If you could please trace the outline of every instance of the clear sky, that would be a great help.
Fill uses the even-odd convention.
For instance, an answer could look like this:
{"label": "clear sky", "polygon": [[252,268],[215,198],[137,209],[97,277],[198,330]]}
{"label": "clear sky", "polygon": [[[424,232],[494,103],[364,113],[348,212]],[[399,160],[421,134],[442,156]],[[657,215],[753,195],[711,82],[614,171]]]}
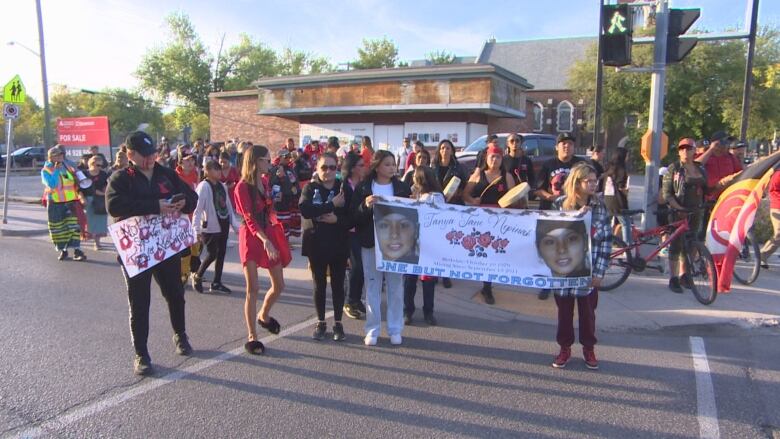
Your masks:
{"label": "clear sky", "polygon": [[[499,42],[557,37],[597,35],[599,0],[325,0],[224,0],[218,1],[134,0],[41,0],[49,83],[78,88],[97,90],[107,87],[135,88],[138,84],[133,74],[145,51],[165,41],[164,17],[172,12],[182,11],[189,15],[203,41],[215,53],[223,33],[227,47],[236,42],[240,33],[245,33],[277,50],[288,47],[327,57],[333,63],[343,63],[355,58],[362,38],[380,38],[385,35],[397,44],[401,60],[423,59],[431,51],[444,50],[463,56],[478,55],[485,40],[494,36]],[[0,84],[4,84],[16,74],[20,74],[30,96],[41,102],[41,77],[38,57],[19,46],[9,46],[6,42],[17,41],[38,53],[37,21],[34,0],[5,0],[1,9],[3,22],[0,26]],[[695,26],[712,31],[744,27],[746,0],[672,0],[672,7],[700,7],[703,13]],[[780,0],[760,0],[759,24],[780,25]]]}

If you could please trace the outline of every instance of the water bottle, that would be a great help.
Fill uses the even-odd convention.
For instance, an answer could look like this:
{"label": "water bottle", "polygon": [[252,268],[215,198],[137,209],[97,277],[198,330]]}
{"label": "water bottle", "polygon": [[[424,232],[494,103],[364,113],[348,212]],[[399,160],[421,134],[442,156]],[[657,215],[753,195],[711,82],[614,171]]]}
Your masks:
{"label": "water bottle", "polygon": [[328,195],[327,200],[327,202],[332,202],[333,199],[335,195],[333,190],[331,190]]}
{"label": "water bottle", "polygon": [[278,185],[274,185],[273,184],[271,193],[273,201],[277,201],[277,198],[281,192],[281,187]]}
{"label": "water bottle", "polygon": [[314,191],[312,202],[314,204],[322,204],[319,188],[315,188]]}

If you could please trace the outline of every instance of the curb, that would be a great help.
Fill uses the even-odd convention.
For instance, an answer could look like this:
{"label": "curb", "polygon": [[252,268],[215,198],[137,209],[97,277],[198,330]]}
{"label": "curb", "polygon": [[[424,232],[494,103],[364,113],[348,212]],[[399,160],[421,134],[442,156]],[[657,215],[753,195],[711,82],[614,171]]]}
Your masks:
{"label": "curb", "polygon": [[[27,204],[40,204],[42,200],[38,197],[11,196],[10,196],[8,199],[9,202],[19,202]],[[4,201],[5,197],[0,194],[0,201]]]}
{"label": "curb", "polygon": [[16,230],[0,228],[0,237],[27,237],[40,236],[48,234],[48,229],[40,229],[20,230]]}

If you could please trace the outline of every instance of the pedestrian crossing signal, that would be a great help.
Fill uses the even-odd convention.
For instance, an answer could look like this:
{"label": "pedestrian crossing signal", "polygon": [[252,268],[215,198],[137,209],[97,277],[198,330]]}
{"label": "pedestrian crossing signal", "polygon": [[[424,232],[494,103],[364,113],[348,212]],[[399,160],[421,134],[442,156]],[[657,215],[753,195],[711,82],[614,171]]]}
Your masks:
{"label": "pedestrian crossing signal", "polygon": [[601,55],[601,60],[605,66],[623,66],[631,63],[632,30],[632,19],[629,8],[627,4],[620,4],[618,5],[602,5],[601,12],[601,18],[602,26],[600,35]]}
{"label": "pedestrian crossing signal", "polygon": [[18,74],[15,77],[4,86],[3,93],[3,100],[5,103],[20,104],[25,102],[26,98],[26,90]]}

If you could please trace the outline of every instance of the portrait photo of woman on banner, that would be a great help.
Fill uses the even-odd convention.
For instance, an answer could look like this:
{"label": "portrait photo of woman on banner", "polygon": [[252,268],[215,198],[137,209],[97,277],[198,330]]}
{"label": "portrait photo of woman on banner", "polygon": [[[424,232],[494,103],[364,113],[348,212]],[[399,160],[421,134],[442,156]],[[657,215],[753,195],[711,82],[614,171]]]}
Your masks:
{"label": "portrait photo of woman on banner", "polygon": [[539,218],[536,225],[536,245],[537,253],[551,272],[551,277],[591,277],[591,271],[589,253],[589,241],[584,221],[572,221],[552,220]]}
{"label": "portrait photo of woman on banner", "polygon": [[418,213],[416,209],[378,204],[374,206],[374,217],[377,245],[381,253],[381,258],[386,261],[401,262],[413,264],[419,264],[419,226]]}

